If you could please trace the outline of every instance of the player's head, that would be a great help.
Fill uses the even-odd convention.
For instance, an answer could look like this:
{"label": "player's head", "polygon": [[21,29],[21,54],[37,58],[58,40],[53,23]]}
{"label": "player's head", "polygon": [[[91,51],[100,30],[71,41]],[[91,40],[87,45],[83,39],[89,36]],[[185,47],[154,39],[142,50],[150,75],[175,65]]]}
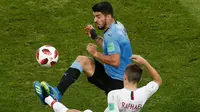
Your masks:
{"label": "player's head", "polygon": [[138,65],[134,64],[129,64],[126,68],[124,76],[124,81],[127,81],[131,83],[135,83],[134,84],[139,82],[141,80],[142,74],[142,70]]}
{"label": "player's head", "polygon": [[113,9],[111,4],[107,2],[100,2],[96,4],[92,7],[94,19],[94,22],[98,28],[98,29],[103,30],[107,28],[109,23],[113,18]]}

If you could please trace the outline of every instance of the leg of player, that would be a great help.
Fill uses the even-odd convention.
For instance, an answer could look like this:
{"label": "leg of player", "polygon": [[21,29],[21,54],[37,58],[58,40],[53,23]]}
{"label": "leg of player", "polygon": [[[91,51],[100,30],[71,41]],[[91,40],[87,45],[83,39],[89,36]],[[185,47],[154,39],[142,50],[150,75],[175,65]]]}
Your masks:
{"label": "leg of player", "polygon": [[[49,96],[45,98],[45,102],[55,111],[53,112],[82,112],[79,110],[73,109],[69,109],[62,104],[63,103],[58,102],[55,100],[50,96]],[[86,110],[83,112],[93,112],[90,110]]]}
{"label": "leg of player", "polygon": [[[49,96],[45,98],[45,102],[55,111],[53,112],[82,112],[79,110],[73,109],[69,109],[62,104],[63,103],[58,102],[55,100],[50,96]],[[86,110],[83,112],[93,112],[90,110]]]}
{"label": "leg of player", "polygon": [[[35,81],[33,85],[34,90],[37,95],[40,99],[43,104],[46,104],[50,106],[54,111],[55,112],[81,112],[81,111],[74,109],[69,109],[66,107],[61,103],[54,99],[56,98],[52,95],[54,94],[49,93],[48,90],[49,89],[45,89],[46,87],[45,88],[43,87],[47,85],[45,85],[43,86],[42,84],[37,81]],[[93,112],[90,110],[86,110],[83,112]]]}
{"label": "leg of player", "polygon": [[45,101],[44,103],[45,96],[48,96],[46,95],[45,94],[42,88],[42,87],[38,81],[34,81],[33,86],[35,92],[40,99],[42,103],[46,105]]}
{"label": "leg of player", "polygon": [[[55,100],[50,96],[49,96],[45,98],[45,102],[55,111],[53,112],[81,112],[81,111],[74,109],[69,109],[61,103],[56,101],[57,100]],[[90,111],[89,111],[87,112],[92,112]]]}
{"label": "leg of player", "polygon": [[61,93],[63,95],[64,93],[71,84],[75,82],[83,71],[87,74],[85,75],[92,75],[94,73],[95,65],[92,59],[89,58],[85,56],[78,56],[75,61],[74,61],[70,67],[64,74],[60,82],[57,87],[58,89]]}
{"label": "leg of player", "polygon": [[54,112],[67,112],[69,109],[59,102],[58,102],[55,100],[50,96],[49,96],[44,99],[45,103],[47,103],[52,109],[53,107]]}
{"label": "leg of player", "polygon": [[[55,100],[50,96],[49,96],[45,98],[45,102],[55,111],[53,112],[82,112],[79,110],[73,109],[69,109],[62,104],[63,103],[58,102]],[[83,112],[93,112],[90,110],[86,110]]]}
{"label": "leg of player", "polygon": [[76,81],[82,72],[83,72],[89,77],[91,77],[94,73],[95,69],[95,65],[94,60],[88,57],[84,56],[78,56],[76,59],[69,68],[64,74],[59,83],[57,86],[57,87],[54,88],[46,83],[45,84],[49,87],[45,89],[49,89],[48,91],[55,96],[56,100],[60,101],[61,97],[70,85]]}
{"label": "leg of player", "polygon": [[[35,92],[38,96],[43,104],[47,104],[51,107],[52,107],[55,112],[68,112],[69,109],[67,108],[63,105],[55,100],[50,96],[48,94],[43,88],[39,82],[37,81],[35,81],[33,85],[34,90]],[[76,111],[79,112],[81,111]]]}

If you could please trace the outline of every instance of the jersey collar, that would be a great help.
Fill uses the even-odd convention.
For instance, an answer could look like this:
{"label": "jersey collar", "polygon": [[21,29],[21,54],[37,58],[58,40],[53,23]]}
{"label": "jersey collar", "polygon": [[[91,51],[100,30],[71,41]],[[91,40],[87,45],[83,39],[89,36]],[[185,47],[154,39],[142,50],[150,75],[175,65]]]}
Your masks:
{"label": "jersey collar", "polygon": [[113,24],[117,24],[117,21],[115,19],[114,22],[110,24],[109,28],[105,31],[103,32],[105,33],[115,25]]}

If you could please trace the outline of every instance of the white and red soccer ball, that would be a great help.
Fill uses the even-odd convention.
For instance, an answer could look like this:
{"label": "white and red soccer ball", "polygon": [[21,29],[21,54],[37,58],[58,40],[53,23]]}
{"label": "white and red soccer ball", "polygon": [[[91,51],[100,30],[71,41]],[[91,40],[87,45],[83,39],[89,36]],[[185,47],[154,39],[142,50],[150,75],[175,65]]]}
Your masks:
{"label": "white and red soccer ball", "polygon": [[36,59],[40,65],[46,67],[50,67],[57,63],[59,55],[57,50],[52,46],[48,45],[45,45],[41,47],[37,50],[36,55]]}

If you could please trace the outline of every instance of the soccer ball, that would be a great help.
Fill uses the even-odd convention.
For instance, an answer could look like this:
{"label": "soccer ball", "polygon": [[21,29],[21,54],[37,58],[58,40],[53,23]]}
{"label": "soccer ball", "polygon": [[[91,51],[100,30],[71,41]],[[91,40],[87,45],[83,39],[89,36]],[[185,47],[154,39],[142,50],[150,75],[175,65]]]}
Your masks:
{"label": "soccer ball", "polygon": [[37,50],[36,55],[36,59],[40,65],[46,67],[50,67],[57,63],[59,55],[58,56],[58,52],[53,46],[47,45],[45,45],[41,47]]}

